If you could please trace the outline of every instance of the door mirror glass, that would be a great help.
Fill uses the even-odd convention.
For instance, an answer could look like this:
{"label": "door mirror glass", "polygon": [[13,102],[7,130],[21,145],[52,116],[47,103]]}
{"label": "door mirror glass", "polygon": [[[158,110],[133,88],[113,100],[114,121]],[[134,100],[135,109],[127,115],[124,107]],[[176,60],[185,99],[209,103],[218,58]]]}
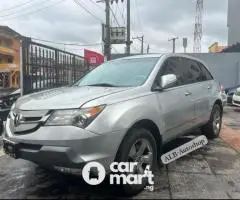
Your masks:
{"label": "door mirror glass", "polygon": [[172,74],[166,74],[168,75],[163,75],[161,78],[161,88],[164,89],[171,87],[175,85],[177,81],[177,79],[176,75]]}

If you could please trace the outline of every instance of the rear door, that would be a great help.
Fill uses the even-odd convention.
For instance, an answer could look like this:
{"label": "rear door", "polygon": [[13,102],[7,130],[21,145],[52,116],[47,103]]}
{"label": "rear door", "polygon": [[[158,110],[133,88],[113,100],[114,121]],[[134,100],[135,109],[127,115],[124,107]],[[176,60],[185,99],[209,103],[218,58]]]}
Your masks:
{"label": "rear door", "polygon": [[185,72],[185,76],[187,80],[188,86],[188,90],[191,91],[191,103],[193,106],[194,116],[192,120],[192,126],[196,126],[202,123],[206,120],[206,117],[209,112],[209,103],[211,86],[209,82],[204,80],[203,71],[198,61],[191,59],[187,58],[183,58],[183,62],[186,70]]}
{"label": "rear door", "polygon": [[206,117],[202,119],[204,123],[205,122],[209,119],[210,114],[212,110],[212,102],[214,95],[215,97],[214,93],[216,90],[215,86],[216,88],[215,82],[211,74],[206,67],[202,63],[197,61],[198,64],[202,72],[202,81],[201,85],[205,95],[206,109],[204,114],[203,112],[203,117]]}

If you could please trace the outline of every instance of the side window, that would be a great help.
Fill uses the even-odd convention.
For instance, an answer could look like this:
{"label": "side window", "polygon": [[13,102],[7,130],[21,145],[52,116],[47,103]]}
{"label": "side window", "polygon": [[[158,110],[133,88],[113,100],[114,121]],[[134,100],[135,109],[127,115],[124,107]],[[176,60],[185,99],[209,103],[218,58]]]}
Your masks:
{"label": "side window", "polygon": [[174,87],[183,85],[185,84],[184,82],[184,78],[183,69],[181,63],[181,58],[174,57],[172,58],[167,59],[167,60],[164,64],[162,68],[162,72],[161,75],[173,74],[176,75],[177,79],[177,81]]}
{"label": "side window", "polygon": [[211,74],[210,73],[202,63],[198,62],[198,63],[200,67],[201,68],[203,81],[206,81],[214,79],[213,78]]}
{"label": "side window", "polygon": [[187,82],[187,84],[190,84],[200,82],[202,81],[202,73],[201,69],[196,61],[190,59],[184,58],[183,59],[183,65],[185,69],[185,73],[184,76]]}

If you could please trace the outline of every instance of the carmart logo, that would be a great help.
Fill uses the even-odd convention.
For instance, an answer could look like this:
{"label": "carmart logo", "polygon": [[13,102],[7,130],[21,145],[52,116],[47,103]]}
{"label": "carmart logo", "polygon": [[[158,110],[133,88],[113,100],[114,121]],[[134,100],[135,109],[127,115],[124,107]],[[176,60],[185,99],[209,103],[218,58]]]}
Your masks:
{"label": "carmart logo", "polygon": [[106,172],[102,164],[101,164],[97,162],[90,162],[85,165],[82,171],[82,176],[86,183],[88,183],[90,185],[98,185],[104,181],[106,174]]}
{"label": "carmart logo", "polygon": [[[151,170],[149,165],[148,164],[144,170],[143,168],[143,172],[139,174],[137,173],[136,175],[136,172],[139,168],[141,166],[140,163],[134,162],[124,162],[116,163],[118,162],[113,162],[110,166],[111,171],[115,174],[109,174],[110,184],[118,184],[116,185],[123,184],[142,184],[143,180],[143,179],[147,179],[149,185],[153,185],[154,184],[153,180],[154,176]],[[97,162],[91,162],[87,164],[83,168],[82,172],[82,176],[86,183],[90,184],[91,185],[98,185],[104,181],[106,174],[106,172],[102,164],[101,164]]]}

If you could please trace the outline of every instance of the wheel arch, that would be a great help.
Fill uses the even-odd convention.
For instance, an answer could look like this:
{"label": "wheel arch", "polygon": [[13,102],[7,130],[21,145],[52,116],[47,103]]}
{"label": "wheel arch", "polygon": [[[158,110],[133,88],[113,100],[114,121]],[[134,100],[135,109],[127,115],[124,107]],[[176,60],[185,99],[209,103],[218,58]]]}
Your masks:
{"label": "wheel arch", "polygon": [[162,151],[162,144],[163,146],[162,140],[162,136],[158,127],[152,120],[147,119],[143,119],[136,122],[128,129],[126,133],[122,139],[122,140],[118,148],[117,153],[115,157],[115,161],[118,155],[124,140],[131,132],[133,129],[142,128],[146,129],[146,130],[150,131],[150,132],[153,136],[156,142],[157,150],[157,157],[159,158]]}
{"label": "wheel arch", "polygon": [[223,112],[223,105],[221,100],[219,99],[218,99],[214,102],[213,106],[217,104],[218,105],[220,106],[222,114]]}

